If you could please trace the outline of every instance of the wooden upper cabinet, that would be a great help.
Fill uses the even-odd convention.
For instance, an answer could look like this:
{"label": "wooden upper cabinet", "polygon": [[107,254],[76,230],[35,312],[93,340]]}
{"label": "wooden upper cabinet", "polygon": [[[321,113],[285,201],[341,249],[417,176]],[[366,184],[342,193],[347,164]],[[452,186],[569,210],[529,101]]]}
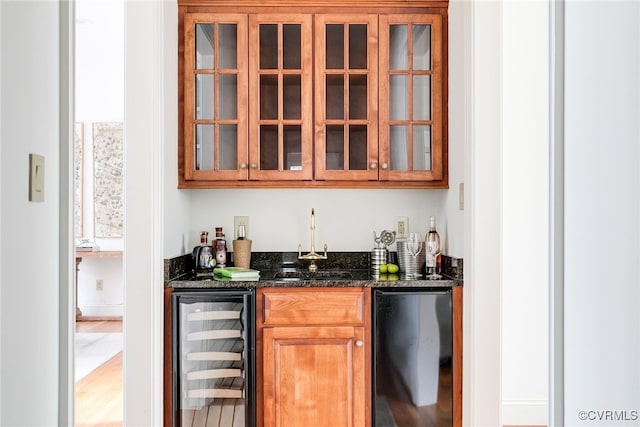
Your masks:
{"label": "wooden upper cabinet", "polygon": [[403,15],[380,15],[380,18],[380,160],[380,179],[391,181],[429,181],[442,180],[444,175],[444,123],[443,82],[442,17],[438,15]]}
{"label": "wooden upper cabinet", "polygon": [[184,100],[183,104],[184,172],[186,180],[238,180],[247,179],[247,79],[248,73],[247,54],[247,16],[236,14],[189,13],[184,15]]}
{"label": "wooden upper cabinet", "polygon": [[315,70],[315,165],[316,171],[315,178],[321,180],[378,180],[378,174],[378,15],[327,15],[321,14],[315,16],[316,29],[315,48],[316,65]]}
{"label": "wooden upper cabinet", "polygon": [[249,131],[250,150],[249,155],[250,165],[249,180],[311,180],[313,176],[312,161],[313,136],[312,131],[312,15],[296,14],[265,14],[263,15],[250,15],[249,38],[251,49],[249,53],[249,91],[251,98],[249,105],[250,126]]}
{"label": "wooden upper cabinet", "polygon": [[347,4],[334,4],[325,0],[301,0],[299,7],[277,1],[263,1],[254,6],[219,0],[179,0],[179,188],[259,187],[448,188],[447,99],[447,3],[442,1],[414,0],[398,2],[383,0],[358,1]]}

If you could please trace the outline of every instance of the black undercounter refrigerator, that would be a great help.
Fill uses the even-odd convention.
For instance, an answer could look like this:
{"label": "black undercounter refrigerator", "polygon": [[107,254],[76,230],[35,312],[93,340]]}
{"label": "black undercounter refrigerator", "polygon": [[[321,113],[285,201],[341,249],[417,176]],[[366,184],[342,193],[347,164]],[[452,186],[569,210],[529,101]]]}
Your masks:
{"label": "black undercounter refrigerator", "polygon": [[377,427],[404,427],[453,426],[452,317],[452,293],[450,288],[409,289],[401,288],[374,289],[373,325],[374,337],[373,362],[373,424]]}
{"label": "black undercounter refrigerator", "polygon": [[176,290],[172,295],[173,365],[173,426],[206,427],[204,426],[227,427],[245,426],[250,427],[255,426],[255,338],[253,328],[254,322],[254,290],[198,290]]}

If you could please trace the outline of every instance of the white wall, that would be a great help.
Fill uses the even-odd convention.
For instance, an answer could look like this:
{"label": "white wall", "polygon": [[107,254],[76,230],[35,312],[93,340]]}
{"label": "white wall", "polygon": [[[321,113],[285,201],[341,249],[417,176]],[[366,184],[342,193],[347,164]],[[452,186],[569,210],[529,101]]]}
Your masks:
{"label": "white wall", "polygon": [[505,1],[502,8],[502,258],[501,266],[502,282],[502,423],[506,425],[546,425],[548,421],[548,264],[549,122],[549,3],[540,1],[517,2]]}
{"label": "white wall", "polygon": [[[572,426],[640,426],[640,287],[640,88],[640,3],[627,1],[603,2],[567,2],[565,12],[565,147],[564,303],[564,424]],[[616,419],[602,411],[617,411]]]}
{"label": "white wall", "polygon": [[502,63],[501,48],[501,6],[499,2],[481,2],[462,2],[462,9],[465,13],[464,26],[460,29],[465,35],[465,43],[460,48],[468,45],[469,65],[462,83],[468,86],[468,95],[464,97],[469,117],[463,123],[467,130],[465,177],[467,198],[465,225],[465,272],[463,322],[463,426],[493,427],[501,425],[501,339],[500,335],[501,287],[501,173],[501,112],[501,69]]}
{"label": "white wall", "polygon": [[[0,5],[0,141],[0,198],[2,205],[0,224],[0,354],[0,426],[58,425],[58,408],[59,288],[58,243],[60,239],[59,216],[59,80],[59,6],[57,2],[3,1]],[[45,202],[28,202],[28,153],[36,153],[45,156]]]}
{"label": "white wall", "polygon": [[250,238],[253,242],[252,249],[256,251],[297,251],[299,243],[307,252],[310,247],[310,218],[311,208],[315,208],[316,224],[316,249],[321,249],[325,242],[328,246],[328,251],[370,251],[375,245],[373,235],[374,230],[379,234],[382,229],[394,230],[394,216],[407,216],[409,220],[409,230],[424,235],[428,229],[428,215],[436,216],[443,241],[450,240],[457,230],[446,232],[448,228],[443,206],[446,190],[372,190],[308,189],[244,189],[240,190],[189,190],[191,211],[189,240],[191,248],[198,242],[200,230],[208,230],[212,236],[216,225],[223,226],[229,241],[233,235],[233,215],[250,215]]}

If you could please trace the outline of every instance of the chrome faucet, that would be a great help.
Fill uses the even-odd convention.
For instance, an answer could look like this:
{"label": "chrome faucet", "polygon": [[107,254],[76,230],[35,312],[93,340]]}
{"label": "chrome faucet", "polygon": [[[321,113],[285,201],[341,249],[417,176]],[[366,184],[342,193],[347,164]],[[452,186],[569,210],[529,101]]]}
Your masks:
{"label": "chrome faucet", "polygon": [[309,253],[302,255],[302,246],[303,245],[299,244],[298,249],[299,254],[297,259],[305,260],[309,260],[310,262],[308,269],[311,273],[317,271],[317,267],[316,260],[327,260],[327,246],[325,242],[324,247],[324,255],[319,254],[315,252],[315,212],[312,207],[311,214],[311,224],[310,228],[311,232],[311,249]]}

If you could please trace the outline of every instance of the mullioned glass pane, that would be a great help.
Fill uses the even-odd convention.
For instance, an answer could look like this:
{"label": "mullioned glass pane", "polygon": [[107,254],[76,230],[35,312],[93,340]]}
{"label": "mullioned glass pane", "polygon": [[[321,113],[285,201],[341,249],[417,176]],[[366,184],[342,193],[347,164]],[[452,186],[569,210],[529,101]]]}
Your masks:
{"label": "mullioned glass pane", "polygon": [[278,63],[278,53],[277,48],[278,44],[277,29],[277,24],[260,24],[259,28],[260,68],[263,69],[277,69]]}
{"label": "mullioned glass pane", "polygon": [[219,118],[221,119],[232,120],[237,119],[237,75],[233,74],[221,74],[219,77],[219,81],[220,87],[218,91],[219,97],[218,102],[219,110]]}
{"label": "mullioned glass pane", "polygon": [[367,144],[367,125],[351,125],[349,128],[349,170],[368,170]]}
{"label": "mullioned glass pane", "polygon": [[367,24],[349,24],[349,69],[367,69]]}
{"label": "mullioned glass pane", "polygon": [[431,76],[427,75],[413,75],[413,120],[431,120]]}
{"label": "mullioned glass pane", "polygon": [[195,42],[196,46],[195,69],[214,69],[214,35],[213,24],[195,24]]}
{"label": "mullioned glass pane", "polygon": [[341,74],[337,75],[326,75],[326,119],[344,119],[344,76]]}
{"label": "mullioned glass pane", "polygon": [[213,170],[215,157],[214,148],[214,125],[195,125],[195,170]]}
{"label": "mullioned glass pane", "polygon": [[389,29],[389,68],[392,70],[408,70],[408,26],[404,24],[402,25],[391,25]]}
{"label": "mullioned glass pane", "polygon": [[354,74],[349,76],[349,119],[359,119],[366,120],[368,116],[367,87],[367,75],[356,75]]}
{"label": "mullioned glass pane", "polygon": [[210,120],[214,118],[213,104],[214,90],[214,76],[211,74],[195,74],[195,115],[197,120]]}
{"label": "mullioned glass pane", "polygon": [[325,48],[326,56],[326,69],[344,69],[344,25],[340,24],[326,24],[326,44]]}
{"label": "mullioned glass pane", "polygon": [[389,107],[389,115],[390,120],[408,120],[408,75],[392,75],[388,77],[390,82],[389,90],[390,94]]}
{"label": "mullioned glass pane", "polygon": [[408,170],[408,126],[390,126],[390,170]]}
{"label": "mullioned glass pane", "polygon": [[413,170],[432,170],[431,155],[431,126],[425,125],[419,125],[413,127]]}
{"label": "mullioned glass pane", "polygon": [[431,70],[431,25],[413,25],[413,70]]}
{"label": "mullioned glass pane", "polygon": [[301,69],[301,24],[283,24],[283,69]]}
{"label": "mullioned glass pane", "polygon": [[218,47],[219,53],[219,60],[218,69],[237,69],[237,24],[219,24],[218,28],[219,34],[219,43]]}
{"label": "mullioned glass pane", "polygon": [[237,125],[233,124],[221,125],[219,127],[219,162],[220,160],[219,169],[222,170],[235,170],[238,168],[237,151]]}

